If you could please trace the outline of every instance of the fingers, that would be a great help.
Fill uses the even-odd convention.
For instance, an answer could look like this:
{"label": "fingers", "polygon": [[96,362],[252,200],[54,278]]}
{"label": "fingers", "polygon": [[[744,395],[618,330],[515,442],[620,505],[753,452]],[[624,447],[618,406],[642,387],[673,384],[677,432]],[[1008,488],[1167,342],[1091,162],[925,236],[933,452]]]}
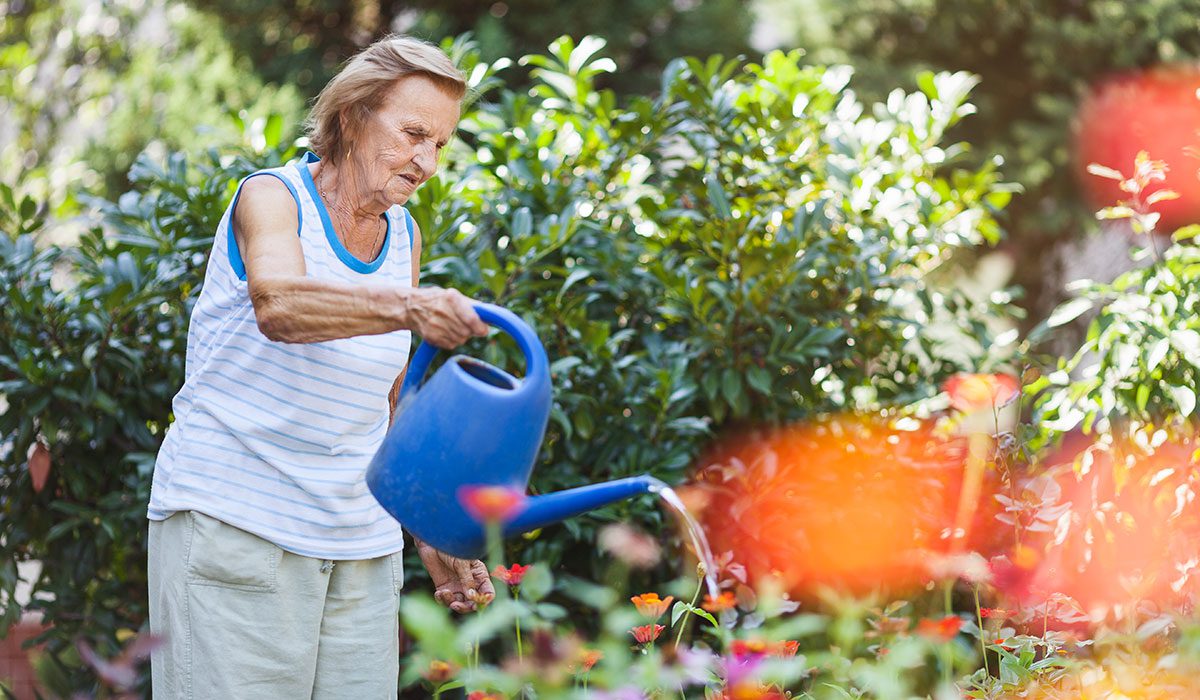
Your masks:
{"label": "fingers", "polygon": [[438,347],[446,349],[457,347],[473,336],[486,336],[489,330],[487,324],[480,319],[473,305],[473,300],[454,289],[429,287],[420,289],[416,311],[415,329],[425,340]]}

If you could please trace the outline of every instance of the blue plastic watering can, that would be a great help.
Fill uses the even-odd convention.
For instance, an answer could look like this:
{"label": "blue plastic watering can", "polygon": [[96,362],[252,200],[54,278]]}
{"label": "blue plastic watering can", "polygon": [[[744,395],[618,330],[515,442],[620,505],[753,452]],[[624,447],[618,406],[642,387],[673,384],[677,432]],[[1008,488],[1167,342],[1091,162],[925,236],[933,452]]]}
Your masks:
{"label": "blue plastic watering can", "polygon": [[[484,527],[469,516],[457,498],[458,487],[469,485],[507,486],[525,490],[543,438],[552,405],[548,358],[534,331],[516,315],[498,306],[480,303],[474,307],[482,320],[512,335],[526,358],[525,375],[521,380],[481,360],[461,355],[452,356],[428,381],[421,384],[438,348],[423,342],[413,357],[400,392],[395,420],[365,474],[368,487],[378,502],[410,532],[441,551],[462,558],[482,558],[487,547]],[[505,537],[539,528],[624,498],[662,488],[663,482],[644,475],[528,498],[520,514],[504,526]]]}

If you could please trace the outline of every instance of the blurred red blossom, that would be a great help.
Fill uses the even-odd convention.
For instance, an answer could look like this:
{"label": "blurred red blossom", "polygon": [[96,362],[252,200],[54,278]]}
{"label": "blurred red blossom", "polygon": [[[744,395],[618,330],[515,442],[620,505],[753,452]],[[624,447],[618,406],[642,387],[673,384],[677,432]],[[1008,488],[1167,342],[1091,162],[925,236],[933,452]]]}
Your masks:
{"label": "blurred red blossom", "polygon": [[962,619],[956,616],[947,616],[937,620],[929,619],[923,619],[919,621],[916,630],[917,634],[933,641],[943,643],[951,641],[959,632],[962,626]]}
{"label": "blurred red blossom", "polygon": [[492,572],[492,576],[511,586],[520,585],[524,576],[531,565],[522,565],[515,563],[507,568],[502,565],[497,565]]}
{"label": "blurred red blossom", "polygon": [[485,485],[466,485],[459,488],[457,492],[458,500],[471,517],[481,523],[507,522],[515,517],[523,509],[526,497],[523,490],[509,486]]}

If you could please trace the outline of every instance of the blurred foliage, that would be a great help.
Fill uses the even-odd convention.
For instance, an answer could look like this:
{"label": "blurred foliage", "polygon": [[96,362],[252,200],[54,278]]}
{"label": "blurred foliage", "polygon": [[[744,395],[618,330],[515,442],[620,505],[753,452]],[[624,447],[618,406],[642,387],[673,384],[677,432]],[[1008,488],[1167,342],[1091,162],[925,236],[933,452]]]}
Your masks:
{"label": "blurred foliage", "polygon": [[7,116],[0,128],[0,171],[8,184],[48,206],[54,218],[67,218],[79,210],[78,194],[92,190],[115,196],[127,188],[126,175],[138,153],[151,144],[163,151],[186,150],[195,154],[211,143],[230,143],[240,135],[237,121],[254,121],[274,112],[284,116],[289,125],[298,124],[303,101],[294,86],[270,87],[257,78],[248,60],[230,48],[216,22],[171,0],[119,0],[104,3],[81,0],[5,0],[0,6],[0,111]]}
{"label": "blurred foliage", "polygon": [[1006,212],[1007,246],[1017,258],[1015,283],[1023,288],[1031,305],[1030,326],[1063,299],[1062,280],[1046,251],[1055,244],[1094,228],[1089,211],[1083,206],[1071,161],[1069,129],[1080,96],[1091,81],[1113,71],[1200,57],[1200,0],[857,0],[795,0],[794,7],[820,5],[817,20],[798,25],[800,45],[810,48],[813,61],[849,62],[859,70],[858,84],[870,96],[880,95],[919,70],[966,70],[982,77],[974,98],[981,116],[962,123],[953,134],[977,147],[972,162],[983,164],[996,153],[1004,156],[1006,174],[1026,190]]}
{"label": "blurred foliage", "polygon": [[[974,81],[965,74],[924,75],[919,93],[894,92],[883,104],[864,106],[848,90],[849,71],[798,66],[798,54],[773,53],[758,65],[715,58],[674,60],[661,75],[661,95],[619,105],[615,93],[594,84],[614,63],[601,55],[602,39],[554,41],[548,54],[531,58],[533,91],[501,89],[468,111],[442,171],[409,204],[426,238],[425,280],[506,306],[534,322],[553,360],[556,404],[532,489],[544,491],[647,472],[676,483],[709,436],[754,420],[783,421],[827,411],[873,410],[932,397],[948,374],[1003,363],[1008,349],[991,337],[988,322],[1002,310],[926,286],[925,277],[956,250],[996,241],[995,212],[1009,200],[995,170],[957,167],[964,146],[944,142],[945,131],[973,110],[965,101]],[[285,124],[273,118],[243,147],[138,159],[128,175],[134,187],[114,201],[94,201],[103,219],[72,248],[35,246],[37,205],[11,201],[0,257],[6,299],[0,306],[0,444],[8,444],[0,487],[4,620],[14,620],[15,561],[43,560],[33,603],[54,623],[49,648],[66,654],[71,639],[82,634],[106,657],[118,650],[115,633],[144,623],[144,510],[152,461],[182,377],[186,324],[213,232],[239,176],[292,157]],[[593,545],[596,521],[626,519],[669,538],[660,509],[626,501],[510,544],[519,556],[591,577],[603,561]],[[499,85],[493,70],[466,41],[446,45],[480,86]],[[47,448],[53,468],[44,491],[33,490],[26,457],[36,440]],[[501,367],[521,366],[515,346],[493,341],[480,354]],[[948,334],[922,332],[940,322]],[[413,561],[410,584],[423,574]]]}
{"label": "blurred foliage", "polygon": [[[541,49],[567,29],[576,37],[591,34],[605,37],[620,70],[605,76],[606,83],[623,93],[648,92],[657,87],[657,76],[671,58],[682,55],[740,54],[750,52],[748,42],[753,16],[742,0],[594,0],[588,1],[534,0],[479,2],[468,0],[354,0],[348,3],[341,0],[186,0],[189,4],[216,17],[239,55],[250,56],[262,79],[272,83],[296,85],[306,96],[314,96],[342,62],[367,44],[394,30],[435,41],[469,32],[474,33],[484,60],[492,61],[505,56],[517,57]],[[515,76],[509,76],[509,84],[516,87]]]}
{"label": "blurred foliage", "polygon": [[[1090,168],[1095,176],[1119,181],[1128,198],[1099,212],[1098,218],[1126,223],[1148,245],[1133,251],[1134,260],[1149,261],[1105,284],[1082,280],[1072,283],[1074,295],[1036,329],[1033,339],[1093,311],[1084,342],[1072,356],[1058,359],[1052,371],[1031,388],[1039,397],[1037,417],[1044,432],[1051,435],[1079,429],[1088,434],[1099,433],[1111,440],[1133,440],[1151,446],[1145,431],[1194,431],[1200,373],[1200,250],[1190,240],[1200,233],[1200,224],[1180,228],[1161,253],[1154,229],[1160,215],[1150,209],[1156,200],[1170,199],[1174,192],[1150,189],[1164,178],[1167,164],[1149,159],[1144,151],[1131,166],[1131,175],[1097,165]],[[1161,445],[1166,432],[1156,439]]]}

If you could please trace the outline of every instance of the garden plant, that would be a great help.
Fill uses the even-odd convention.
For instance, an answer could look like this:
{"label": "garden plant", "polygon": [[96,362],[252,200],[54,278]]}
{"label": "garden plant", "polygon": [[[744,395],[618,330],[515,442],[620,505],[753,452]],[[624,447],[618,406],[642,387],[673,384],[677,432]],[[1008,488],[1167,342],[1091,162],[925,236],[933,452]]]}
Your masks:
{"label": "garden plant", "polygon": [[[534,81],[529,90],[504,87],[511,61],[484,62],[468,39],[445,44],[471,77],[475,93],[442,169],[408,205],[424,234],[423,280],[505,306],[533,323],[552,360],[555,406],[530,489],[536,494],[647,472],[677,487],[716,545],[715,562],[696,561],[668,513],[649,497],[619,503],[489,548],[498,599],[475,616],[457,619],[435,603],[412,560],[401,613],[409,637],[401,681],[413,697],[465,692],[471,697],[977,698],[1186,697],[1194,693],[1200,628],[1190,616],[1195,586],[1195,388],[1200,370],[1200,260],[1183,230],[1170,245],[1148,238],[1150,263],[1109,285],[1088,285],[1044,322],[1040,334],[1094,312],[1086,344],[1066,361],[1043,357],[1014,330],[1009,291],[978,298],[943,283],[953,256],[998,242],[997,216],[1014,194],[992,160],[965,160],[968,145],[947,140],[947,131],[972,118],[972,75],[923,72],[913,93],[895,89],[877,104],[858,99],[848,67],[803,66],[799,52],[767,54],[761,61],[680,58],[665,66],[656,96],[620,100],[596,81],[615,68],[598,37],[562,38],[545,53],[519,59]],[[245,142],[193,153],[143,154],[128,173],[132,189],[114,201],[95,198],[89,230],[71,246],[39,241],[45,208],[0,188],[0,446],[0,628],[18,619],[16,561],[42,561],[30,605],[50,622],[39,666],[55,694],[138,692],[137,662],[145,649],[145,511],[151,466],[182,376],[187,321],[216,223],[241,176],[299,155],[294,126],[279,116],[244,124]],[[1115,176],[1130,198],[1103,212],[1144,232],[1156,224],[1148,186],[1162,169],[1149,155]],[[496,336],[471,352],[501,367],[520,368],[518,348]],[[510,512],[476,512],[493,531]],[[703,591],[704,572],[718,579],[716,596]]]}

